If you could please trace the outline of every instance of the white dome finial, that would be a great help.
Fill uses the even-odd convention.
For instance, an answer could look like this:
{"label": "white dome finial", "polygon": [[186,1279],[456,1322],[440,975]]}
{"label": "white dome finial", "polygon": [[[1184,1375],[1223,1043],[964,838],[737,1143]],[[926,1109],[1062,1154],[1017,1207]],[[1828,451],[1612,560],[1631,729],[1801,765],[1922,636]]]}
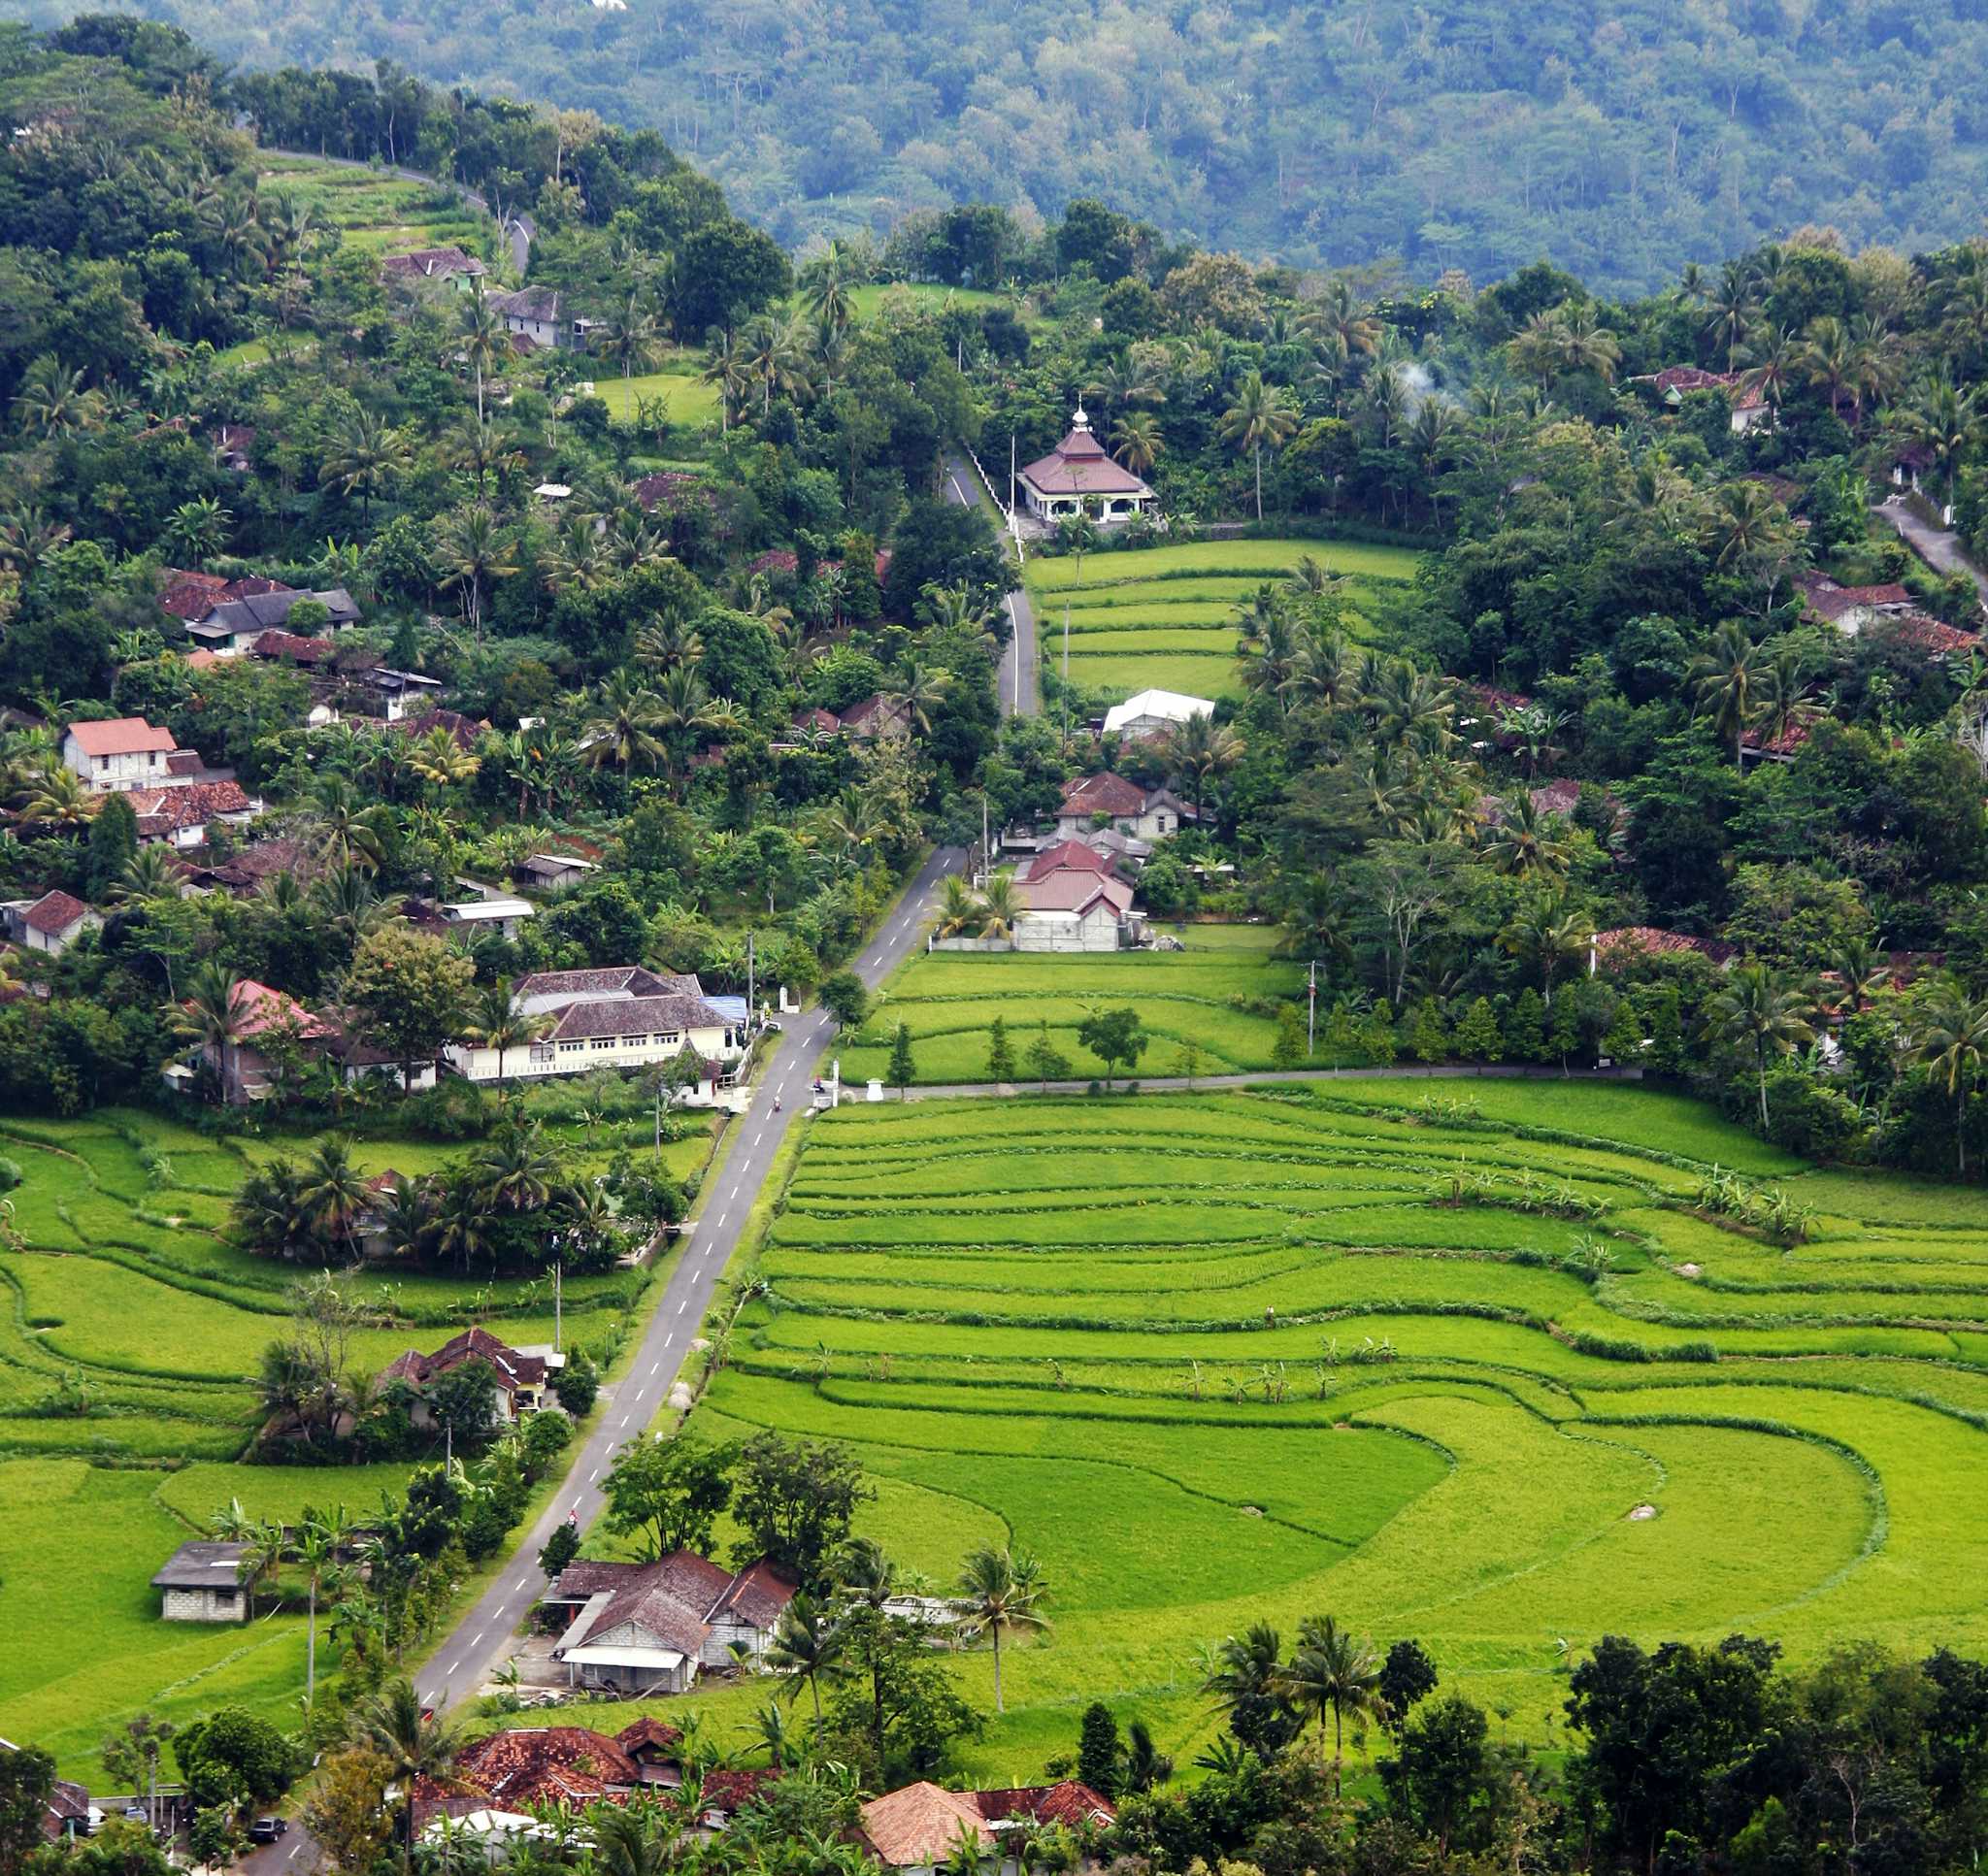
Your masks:
{"label": "white dome finial", "polygon": [[1074,428],[1080,431],[1089,430],[1089,418],[1080,402],[1075,410],[1073,420]]}

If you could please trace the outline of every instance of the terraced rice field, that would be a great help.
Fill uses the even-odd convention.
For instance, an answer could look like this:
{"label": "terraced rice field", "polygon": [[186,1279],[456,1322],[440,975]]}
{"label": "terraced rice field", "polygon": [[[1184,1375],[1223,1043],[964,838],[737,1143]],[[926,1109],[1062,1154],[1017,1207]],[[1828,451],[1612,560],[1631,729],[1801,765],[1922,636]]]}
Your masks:
{"label": "terraced rice field", "polygon": [[[1737,1629],[1779,1638],[1797,1659],[1852,1636],[1908,1647],[1988,1645],[1988,1204],[1976,1194],[1806,1170],[1685,1100],[1625,1086],[1455,1081],[1316,1083],[1242,1093],[862,1105],[817,1119],[762,1257],[767,1288],[691,1427],[715,1438],[764,1426],[848,1440],[884,1487],[868,1528],[943,1587],[970,1541],[1013,1537],[1044,1558],[1055,1629],[1008,1658],[1008,1713],[967,1756],[971,1771],[1007,1777],[1073,1745],[1081,1705],[1097,1696],[1150,1719],[1165,1748],[1190,1753],[1214,1725],[1196,1691],[1195,1649],[1262,1616],[1283,1627],[1327,1610],[1382,1641],[1418,1636],[1449,1678],[1537,1739],[1557,1715],[1569,1662],[1607,1631],[1710,1641]],[[1784,1247],[1721,1227],[1693,1207],[1711,1165],[1786,1187],[1819,1210],[1811,1241]],[[992,1713],[987,1658],[964,1659],[969,1695]]]}
{"label": "terraced rice field", "polygon": [[260,164],[260,188],[267,194],[283,196],[314,211],[321,224],[338,228],[346,245],[370,252],[386,253],[454,244],[473,253],[486,253],[483,242],[491,223],[463,206],[446,186],[395,178],[381,171],[315,161],[308,157],[267,153]]}
{"label": "terraced rice field", "polygon": [[885,1075],[895,1026],[902,1020],[911,1032],[917,1086],[985,1081],[989,1026],[996,1015],[1004,1017],[1017,1061],[1046,1019],[1052,1043],[1070,1060],[1074,1076],[1102,1074],[1101,1065],[1077,1043],[1077,1029],[1090,1008],[1136,1004],[1151,1041],[1134,1073],[1159,1077],[1182,1072],[1181,1046],[1191,1040],[1201,1050],[1199,1073],[1249,1071],[1271,1068],[1276,1020],[1260,1008],[1265,1001],[1302,995],[1303,967],[1271,956],[1280,935],[1270,927],[1189,925],[1178,928],[1183,951],[1082,954],[917,953],[893,974],[862,1029],[838,1050],[847,1083]]}
{"label": "terraced rice field", "polygon": [[[405,1465],[319,1470],[235,1465],[260,1418],[251,1383],[265,1346],[286,1330],[284,1292],[299,1270],[245,1255],[221,1240],[231,1196],[254,1158],[279,1150],[267,1141],[218,1141],[152,1114],[106,1110],[77,1121],[0,1120],[0,1149],[24,1174],[10,1200],[24,1251],[0,1250],[0,1633],[36,1636],[36,1645],[0,1649],[0,1737],[31,1738],[56,1752],[66,1772],[91,1774],[95,1746],[113,1725],[143,1707],[182,1720],[232,1699],[290,1723],[305,1652],[302,1622],[282,1616],[241,1629],[161,1624],[149,1578],[166,1557],[236,1496],[256,1517],[292,1516],[309,1502],[371,1509]],[[549,1285],[390,1274],[356,1281],[380,1321],[353,1338],[352,1366],[372,1373],[410,1345],[435,1347],[463,1323],[480,1320],[513,1342],[549,1341],[553,1329]],[[627,1276],[577,1278],[564,1286],[568,1341],[601,1335],[634,1293]],[[469,1150],[374,1141],[353,1148],[363,1169],[417,1172]],[[702,1135],[665,1149],[679,1176],[703,1160]],[[580,1165],[612,1148],[605,1134],[591,1149],[576,1135],[566,1152]]]}
{"label": "terraced rice field", "polygon": [[1062,674],[1066,602],[1069,614],[1069,675],[1072,684],[1113,702],[1152,686],[1210,698],[1241,695],[1235,617],[1266,581],[1278,582],[1308,554],[1350,582],[1356,628],[1359,597],[1384,584],[1402,584],[1411,576],[1416,557],[1409,549],[1322,541],[1250,539],[1086,555],[1080,565],[1072,557],[1034,557],[1027,568],[1044,670]]}

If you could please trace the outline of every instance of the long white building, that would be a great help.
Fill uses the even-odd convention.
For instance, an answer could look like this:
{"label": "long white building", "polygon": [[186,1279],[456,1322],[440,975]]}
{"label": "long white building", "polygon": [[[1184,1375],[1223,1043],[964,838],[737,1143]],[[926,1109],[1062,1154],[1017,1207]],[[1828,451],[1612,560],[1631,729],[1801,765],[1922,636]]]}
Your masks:
{"label": "long white building", "polygon": [[[513,992],[514,1009],[545,1020],[544,1035],[530,1042],[502,1052],[502,1077],[507,1080],[581,1073],[600,1068],[636,1069],[672,1061],[688,1045],[721,1071],[742,1059],[747,1041],[747,1012],[743,999],[706,996],[696,975],[663,975],[638,966],[540,973],[521,979]],[[499,1050],[464,1040],[448,1045],[444,1054],[449,1069],[474,1082],[499,1080]]]}

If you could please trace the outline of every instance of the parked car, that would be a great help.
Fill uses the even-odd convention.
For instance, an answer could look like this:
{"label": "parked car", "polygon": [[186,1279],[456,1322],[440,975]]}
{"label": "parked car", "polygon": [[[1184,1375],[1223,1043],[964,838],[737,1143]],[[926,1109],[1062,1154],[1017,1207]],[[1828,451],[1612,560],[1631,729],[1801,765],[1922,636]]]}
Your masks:
{"label": "parked car", "polygon": [[254,1842],[262,1844],[273,1844],[285,1834],[289,1827],[286,1819],[272,1816],[259,1818],[252,1823],[248,1831],[249,1838]]}

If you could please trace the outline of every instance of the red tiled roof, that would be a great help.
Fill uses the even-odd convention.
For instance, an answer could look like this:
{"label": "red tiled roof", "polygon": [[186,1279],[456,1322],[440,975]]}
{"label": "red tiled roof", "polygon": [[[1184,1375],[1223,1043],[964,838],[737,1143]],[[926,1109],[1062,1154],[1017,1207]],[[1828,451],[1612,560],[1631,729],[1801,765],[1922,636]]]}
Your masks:
{"label": "red tiled roof", "polygon": [[126,717],[101,721],[81,721],[70,724],[68,734],[75,738],[84,754],[92,758],[126,754],[174,751],[178,746],[169,730],[152,726],[143,717]]}
{"label": "red tiled roof", "polygon": [[672,1751],[682,1743],[683,1735],[680,1730],[649,1716],[643,1716],[628,1725],[616,1736],[617,1742],[627,1752],[633,1755],[645,1749]]}
{"label": "red tiled roof", "polygon": [[1970,651],[1982,645],[1982,635],[1949,625],[1922,613],[1912,612],[1904,615],[1897,620],[1896,636],[1900,641],[1935,654]]}
{"label": "red tiled roof", "polygon": [[1646,926],[1633,926],[1597,933],[1594,938],[1595,951],[1600,958],[1640,953],[1655,955],[1702,954],[1717,963],[1733,955],[1733,946]]}
{"label": "red tiled roof", "polygon": [[1716,373],[1693,366],[1672,366],[1638,381],[1650,383],[1659,393],[1666,394],[1674,391],[1681,393],[1705,389],[1726,389],[1739,380],[1738,373]]}
{"label": "red tiled roof", "polygon": [[1143,810],[1147,792],[1139,785],[1110,772],[1102,772],[1089,777],[1072,779],[1063,785],[1062,804],[1064,811],[1069,814],[1122,816],[1135,816]]}
{"label": "red tiled roof", "polygon": [[285,994],[254,980],[238,980],[232,999],[232,1012],[236,1034],[247,1041],[287,1019],[294,1019],[305,1037],[319,1037],[332,1034],[332,1027]]}
{"label": "red tiled roof", "polygon": [[703,1774],[700,1790],[702,1811],[729,1817],[744,1809],[782,1777],[779,1768],[754,1769],[724,1769],[712,1768]]}
{"label": "red tiled roof", "polygon": [[1109,1824],[1116,1820],[1115,1806],[1092,1788],[1078,1780],[1065,1780],[1051,1786],[978,1791],[971,1794],[981,1814],[991,1822],[1025,1818],[1037,1823],[1056,1823],[1072,1827]]}
{"label": "red tiled roof", "polygon": [[672,502],[694,493],[709,499],[711,492],[710,486],[701,476],[687,472],[669,472],[665,471],[643,477],[632,486],[638,505],[647,511],[666,502]]}
{"label": "red tiled roof", "polygon": [[754,1629],[772,1630],[800,1587],[799,1577],[764,1557],[742,1570],[711,1608],[708,1619],[714,1622],[723,1616],[733,1616]]}
{"label": "red tiled roof", "polygon": [[1030,877],[1015,883],[1016,902],[1028,911],[1059,911],[1083,914],[1101,898],[1120,916],[1129,910],[1134,897],[1132,886],[1117,878],[1081,870],[1058,870],[1039,878]]}
{"label": "red tiled roof", "polygon": [[962,1837],[973,1840],[984,1850],[993,1850],[997,1839],[973,1796],[948,1791],[928,1781],[922,1781],[874,1798],[862,1806],[862,1829],[884,1865],[898,1868],[944,1865]]}
{"label": "red tiled roof", "polygon": [[66,892],[55,890],[45,895],[21,914],[23,925],[46,936],[58,936],[74,927],[79,921],[90,915],[91,907]]}
{"label": "red tiled roof", "polygon": [[1795,576],[1795,583],[1802,591],[1810,609],[1826,621],[1836,622],[1852,610],[1911,606],[1911,596],[1904,586],[1895,582],[1860,587],[1845,587],[1824,574],[1808,571]]}
{"label": "red tiled roof", "polygon": [[1070,839],[1060,841],[1037,854],[1028,867],[1023,876],[1024,881],[1033,883],[1064,872],[1095,874],[1108,877],[1115,875],[1115,860],[1078,840]]}
{"label": "red tiled roof", "polygon": [[218,780],[130,791],[127,796],[138,820],[138,831],[143,838],[161,838],[223,815],[248,813],[255,805],[233,777]]}
{"label": "red tiled roof", "polygon": [[192,622],[202,618],[227,597],[228,581],[218,576],[169,569],[166,574],[167,584],[159,596],[158,603],[162,610],[184,621]]}
{"label": "red tiled roof", "polygon": [[829,710],[817,707],[796,712],[790,720],[793,728],[822,734],[832,734],[842,728],[842,719]]}

